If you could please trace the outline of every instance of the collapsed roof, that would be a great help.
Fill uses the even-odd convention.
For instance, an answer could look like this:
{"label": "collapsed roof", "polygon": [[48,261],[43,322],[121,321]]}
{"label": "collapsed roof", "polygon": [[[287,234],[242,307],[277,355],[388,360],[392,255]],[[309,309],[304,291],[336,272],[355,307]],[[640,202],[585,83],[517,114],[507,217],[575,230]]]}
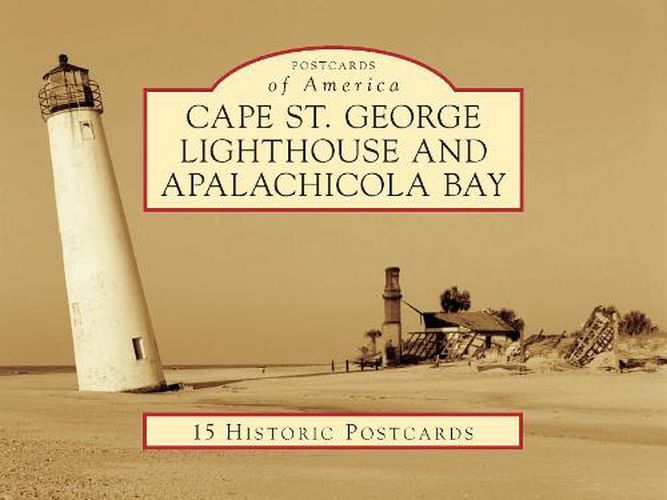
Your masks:
{"label": "collapsed roof", "polygon": [[464,328],[478,333],[510,335],[519,333],[511,326],[493,314],[486,312],[478,312],[465,311],[456,313],[434,312],[429,312],[423,313],[424,325],[426,329],[436,329],[456,327]]}

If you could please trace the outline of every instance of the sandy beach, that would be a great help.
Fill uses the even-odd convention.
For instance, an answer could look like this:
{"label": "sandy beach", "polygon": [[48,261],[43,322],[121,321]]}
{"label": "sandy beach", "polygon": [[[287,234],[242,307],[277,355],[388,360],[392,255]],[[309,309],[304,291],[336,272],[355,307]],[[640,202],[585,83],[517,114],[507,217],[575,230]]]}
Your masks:
{"label": "sandy beach", "polygon": [[[0,499],[29,498],[405,498],[662,498],[667,484],[663,469],[667,456],[667,372],[618,374],[590,370],[522,375],[499,370],[476,373],[468,366],[429,367],[419,366],[396,370],[329,374],[323,366],[252,368],[219,368],[167,370],[168,381],[202,385],[201,389],[144,395],[77,392],[74,373],[23,374],[0,376]],[[524,410],[526,422],[524,451],[441,450],[411,451],[294,450],[176,451],[141,450],[141,415],[143,411],[357,411],[497,411]]]}

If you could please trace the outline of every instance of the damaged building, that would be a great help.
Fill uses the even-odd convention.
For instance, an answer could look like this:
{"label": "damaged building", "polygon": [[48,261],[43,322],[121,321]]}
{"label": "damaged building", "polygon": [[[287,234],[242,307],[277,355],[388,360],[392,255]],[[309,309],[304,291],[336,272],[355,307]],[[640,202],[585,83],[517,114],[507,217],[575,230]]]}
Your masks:
{"label": "damaged building", "polygon": [[401,354],[401,362],[406,363],[413,363],[438,358],[445,361],[452,361],[460,359],[479,359],[488,351],[496,350],[500,353],[511,343],[519,339],[521,333],[494,315],[485,311],[463,311],[454,313],[438,312],[429,312],[421,313],[424,330],[410,333]]}
{"label": "damaged building", "polygon": [[422,331],[408,332],[407,339],[403,338],[401,314],[402,295],[399,282],[400,268],[391,266],[385,270],[385,286],[383,294],[384,306],[384,322],[382,328],[382,337],[384,342],[383,359],[385,365],[407,364],[437,359],[445,361],[452,361],[460,359],[477,359],[496,349],[499,354],[504,351],[508,345],[520,338],[520,332],[488,311],[465,311],[453,313],[439,312],[422,312],[412,308],[421,315]]}
{"label": "damaged building", "polygon": [[[384,303],[384,321],[382,327],[382,338],[384,345],[381,353],[383,364],[391,366],[429,362],[452,362],[462,360],[473,361],[482,360],[485,367],[491,367],[565,370],[575,368],[592,367],[622,371],[641,369],[652,370],[667,363],[667,343],[658,337],[645,338],[620,335],[620,317],[615,307],[600,305],[594,308],[586,322],[576,332],[556,334],[541,332],[525,338],[516,327],[501,319],[491,311],[422,312],[404,300],[399,283],[400,270],[397,266],[385,269],[385,287],[382,295]],[[420,315],[421,327],[418,331],[404,332],[401,315],[401,305],[406,305]]]}

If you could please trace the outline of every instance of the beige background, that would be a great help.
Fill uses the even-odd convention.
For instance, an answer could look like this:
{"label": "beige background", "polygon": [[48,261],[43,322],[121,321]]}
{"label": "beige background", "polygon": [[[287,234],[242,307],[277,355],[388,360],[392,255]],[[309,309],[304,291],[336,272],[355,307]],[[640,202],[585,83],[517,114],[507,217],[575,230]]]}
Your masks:
{"label": "beige background", "polygon": [[[165,363],[302,362],[341,358],[362,342],[362,332],[382,322],[381,292],[385,265],[401,265],[404,297],[424,309],[435,309],[442,289],[455,283],[471,291],[474,308],[511,306],[526,319],[529,333],[543,327],[552,332],[577,326],[597,303],[614,303],[623,310],[637,307],[667,326],[664,203],[667,69],[665,65],[667,4],[663,1],[443,2],[256,2],[199,2],[185,9],[185,2],[115,2],[104,8],[90,1],[31,5],[21,1],[3,1],[0,7],[1,182],[0,189],[0,364],[35,363],[73,363],[45,124],[40,119],[36,96],[42,74],[55,65],[58,52],[68,52],[73,63],[88,67],[102,86],[106,110],[104,119],[139,265]],[[232,66],[261,54],[289,47],[324,43],[365,45],[403,53],[439,69],[459,86],[523,86],[526,90],[526,213],[519,215],[286,215],[144,214],[141,209],[141,87],[209,85]]]}

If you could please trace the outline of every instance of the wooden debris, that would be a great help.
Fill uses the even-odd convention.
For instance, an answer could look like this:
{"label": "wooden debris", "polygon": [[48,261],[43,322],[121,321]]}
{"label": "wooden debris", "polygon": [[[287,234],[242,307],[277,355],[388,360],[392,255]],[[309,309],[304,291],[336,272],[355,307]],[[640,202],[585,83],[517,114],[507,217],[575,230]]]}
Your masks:
{"label": "wooden debris", "polygon": [[446,333],[440,332],[418,332],[412,333],[410,338],[404,345],[401,357],[404,362],[411,363],[436,359],[442,362],[449,362],[464,359],[478,359],[483,357],[486,347],[486,336],[473,332],[463,332],[459,331]]}
{"label": "wooden debris", "polygon": [[612,349],[614,340],[618,333],[619,320],[617,312],[608,308],[601,306],[597,306],[577,336],[574,343],[565,357],[565,360],[574,366],[579,367],[585,366],[591,362],[600,353],[608,351]]}
{"label": "wooden debris", "polygon": [[650,371],[655,371],[657,367],[662,365],[667,364],[667,357],[655,355],[657,356],[641,358],[619,358],[619,367],[621,371],[631,371],[635,370]]}

